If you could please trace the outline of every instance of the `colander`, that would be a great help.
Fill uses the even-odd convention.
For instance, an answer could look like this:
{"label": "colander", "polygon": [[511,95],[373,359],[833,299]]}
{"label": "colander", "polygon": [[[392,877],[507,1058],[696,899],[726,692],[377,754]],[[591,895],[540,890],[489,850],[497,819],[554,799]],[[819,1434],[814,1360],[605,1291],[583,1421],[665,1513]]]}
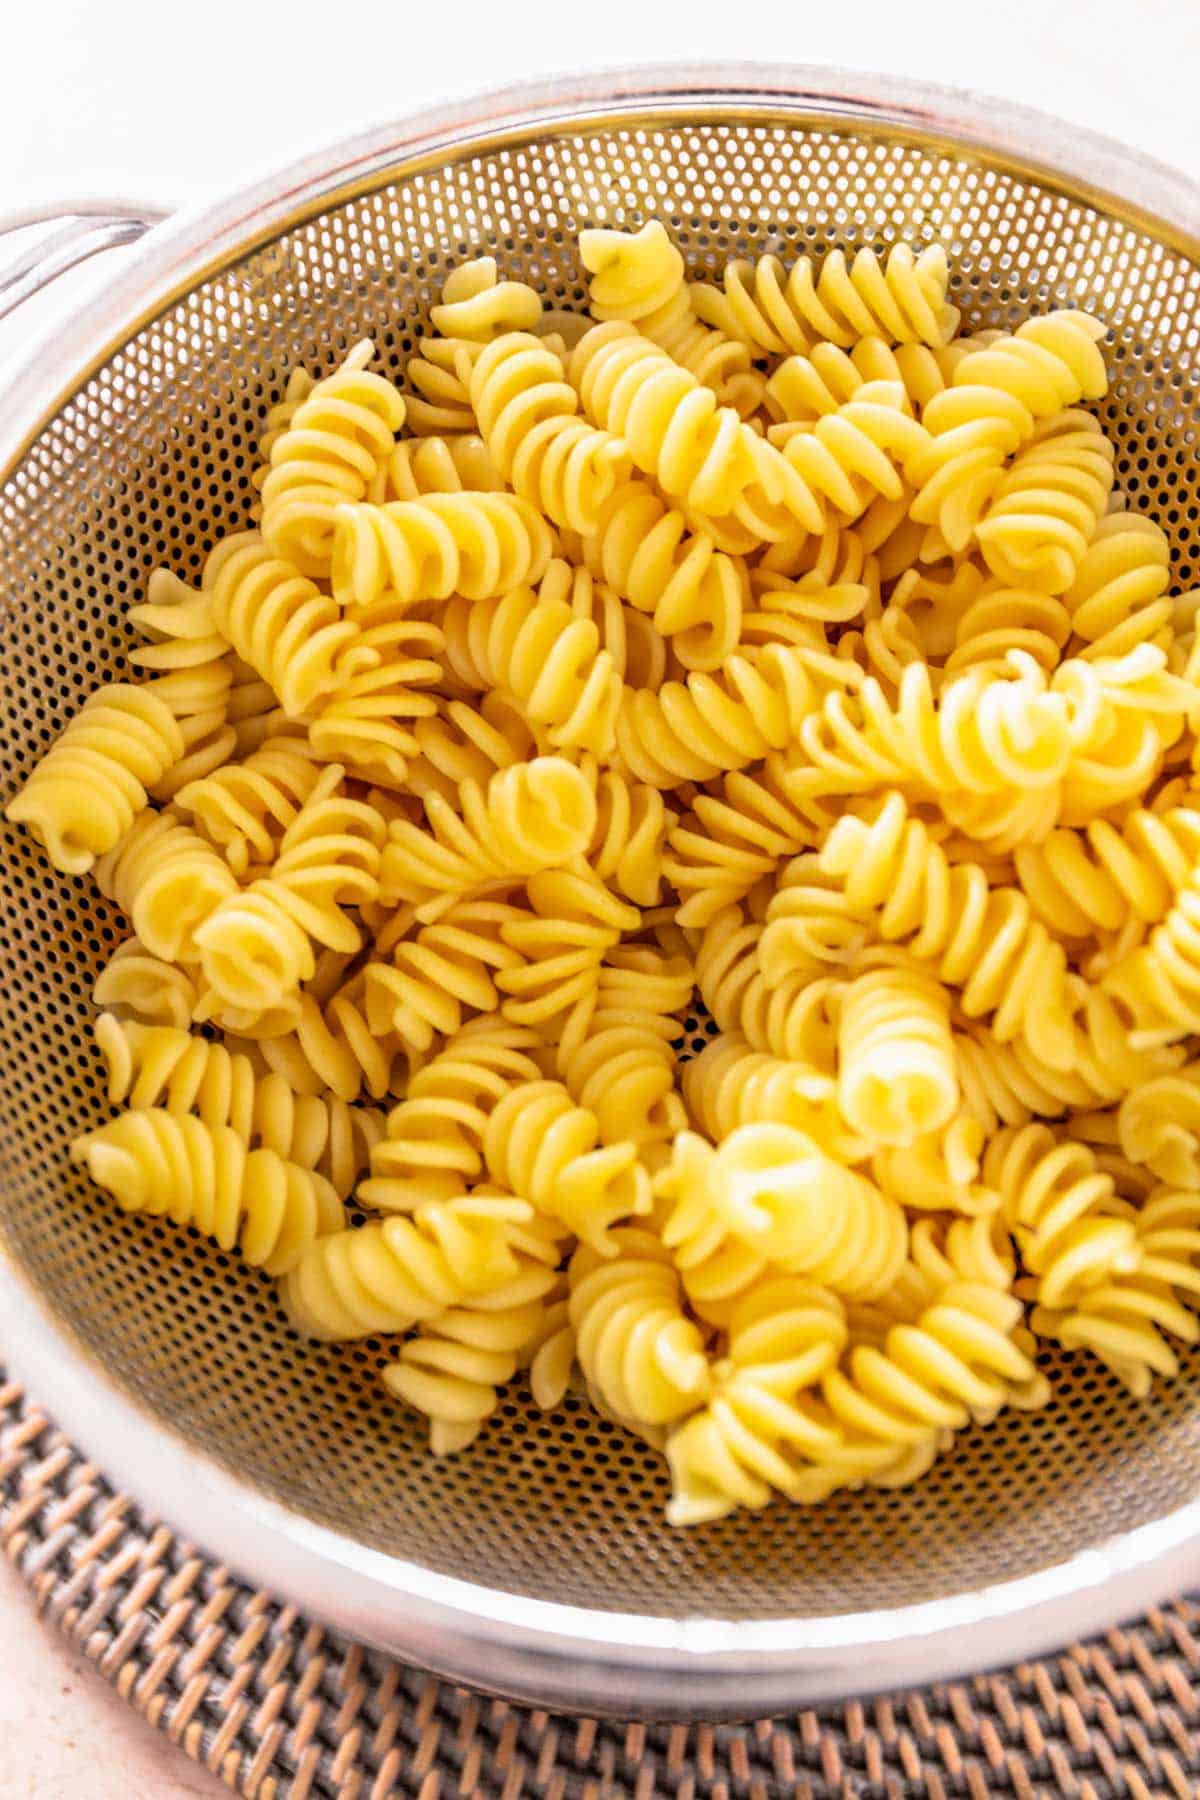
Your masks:
{"label": "colander", "polygon": [[[864,1690],[927,1681],[1019,1658],[1142,1609],[1200,1572],[1200,1353],[1144,1401],[1131,1399],[1091,1361],[1048,1357],[1056,1403],[963,1437],[923,1484],[902,1493],[845,1494],[816,1510],[778,1505],[689,1532],[665,1527],[660,1460],[576,1403],[545,1420],[514,1392],[472,1450],[446,1461],[427,1455],[421,1421],[389,1403],[375,1380],[384,1346],[310,1347],[287,1332],[268,1285],[190,1234],[118,1216],[65,1159],[68,1138],[107,1114],[87,1026],[92,978],[125,927],[87,883],[54,877],[26,836],[8,833],[2,859],[0,1345],[36,1393],[124,1487],[240,1570],[352,1633],[443,1674],[524,1700],[633,1717],[756,1715]],[[326,371],[364,334],[392,368],[410,351],[449,266],[483,250],[561,305],[584,301],[575,238],[581,225],[665,217],[696,269],[717,269],[731,253],[798,252],[902,239],[945,244],[968,327],[1004,325],[1050,305],[1087,306],[1111,322],[1112,393],[1104,409],[1125,493],[1171,532],[1177,584],[1187,587],[1200,552],[1199,374],[1200,188],[1121,147],[1039,116],[953,92],[809,69],[733,67],[624,72],[508,90],[351,139],[193,216],[156,227],[119,279],[44,346],[0,406],[0,593],[4,698],[1,789],[10,793],[88,691],[123,665],[126,607],[159,563],[193,576],[214,536],[246,523],[252,450],[266,410],[296,360]],[[93,248],[140,232],[146,216],[105,201],[82,207],[0,285],[10,302]]]}

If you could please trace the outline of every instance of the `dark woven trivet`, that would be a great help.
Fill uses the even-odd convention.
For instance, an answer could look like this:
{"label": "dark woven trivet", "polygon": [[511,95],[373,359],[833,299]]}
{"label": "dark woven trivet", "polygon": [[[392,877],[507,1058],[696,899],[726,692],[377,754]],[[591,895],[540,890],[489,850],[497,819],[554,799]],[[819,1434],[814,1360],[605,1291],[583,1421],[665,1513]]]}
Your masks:
{"label": "dark woven trivet", "polygon": [[510,1800],[529,1794],[553,1800],[655,1800],[770,1800],[784,1795],[900,1800],[909,1796],[1069,1795],[1091,1800],[1200,1795],[1200,1606],[1185,1600],[1053,1658],[965,1681],[738,1726],[660,1727],[563,1718],[470,1694],[342,1639],[264,1592],[254,1592],[115,1492],[13,1384],[0,1385],[0,1544],[31,1585],[42,1608],[134,1707],[236,1791],[255,1800],[450,1800],[451,1795]]}

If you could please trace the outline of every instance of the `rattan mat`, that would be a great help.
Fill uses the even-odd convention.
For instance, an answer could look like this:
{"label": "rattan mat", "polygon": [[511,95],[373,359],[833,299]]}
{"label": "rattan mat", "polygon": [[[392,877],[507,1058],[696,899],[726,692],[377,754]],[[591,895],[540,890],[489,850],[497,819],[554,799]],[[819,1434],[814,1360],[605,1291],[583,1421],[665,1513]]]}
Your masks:
{"label": "rattan mat", "polygon": [[0,1544],[34,1590],[39,1606],[135,1708],[238,1793],[259,1800],[451,1800],[451,1795],[497,1800],[616,1800],[773,1800],[773,1796],[905,1800],[909,1796],[1068,1795],[1090,1800],[1200,1795],[1200,1605],[1184,1600],[1063,1654],[983,1677],[736,1726],[654,1726],[558,1717],[468,1693],[335,1635],[272,1596],[251,1589],[119,1495],[0,1370]]}

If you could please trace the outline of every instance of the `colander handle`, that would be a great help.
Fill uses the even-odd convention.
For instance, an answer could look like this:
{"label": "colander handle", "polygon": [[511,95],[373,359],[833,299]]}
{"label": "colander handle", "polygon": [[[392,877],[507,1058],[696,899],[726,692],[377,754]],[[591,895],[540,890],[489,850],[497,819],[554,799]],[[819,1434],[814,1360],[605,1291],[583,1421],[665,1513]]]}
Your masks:
{"label": "colander handle", "polygon": [[64,201],[51,206],[33,207],[0,215],[0,238],[40,224],[56,226],[6,263],[0,260],[0,321],[67,272],[102,251],[135,241],[168,215],[165,210],[150,204],[96,198]]}

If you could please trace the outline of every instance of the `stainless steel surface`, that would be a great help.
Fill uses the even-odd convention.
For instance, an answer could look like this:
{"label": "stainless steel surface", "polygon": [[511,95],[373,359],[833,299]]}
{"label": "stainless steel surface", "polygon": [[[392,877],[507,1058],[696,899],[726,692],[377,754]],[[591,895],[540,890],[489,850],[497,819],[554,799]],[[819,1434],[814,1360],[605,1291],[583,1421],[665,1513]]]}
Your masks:
{"label": "stainless steel surface", "polygon": [[[13,834],[5,849],[0,1048],[3,1076],[0,1338],[31,1385],[121,1482],[256,1581],[270,1583],[347,1629],[464,1680],[561,1705],[666,1715],[765,1712],[824,1696],[933,1678],[1032,1652],[1138,1609],[1200,1572],[1200,1358],[1139,1404],[1086,1361],[1051,1360],[1059,1402],[964,1439],[927,1482],[903,1494],[847,1495],[816,1511],[788,1507],[674,1534],[661,1523],[665,1483],[657,1459],[580,1408],[544,1422],[514,1394],[472,1451],[443,1463],[426,1456],[420,1422],[390,1407],[373,1381],[382,1347],[309,1348],[285,1332],[267,1286],[193,1238],[115,1217],[64,1159],[66,1138],[102,1111],[99,1074],[85,1031],[88,986],[121,924],[86,885],[51,877],[30,844]],[[582,223],[665,215],[697,268],[740,250],[796,252],[899,237],[946,244],[968,325],[1004,323],[1056,303],[1090,306],[1111,321],[1114,382],[1105,420],[1118,439],[1121,485],[1171,530],[1177,584],[1192,581],[1200,554],[1200,486],[1196,458],[1200,192],[1181,176],[1056,122],[957,94],[817,71],[733,69],[597,76],[485,98],[336,147],[199,215],[159,227],[129,269],[24,376],[0,408],[0,600],[8,693],[0,787],[14,786],[88,688],[121,665],[124,607],[157,563],[194,572],[214,534],[245,522],[251,451],[265,410],[297,358],[323,370],[367,332],[389,368],[403,361],[450,265],[487,249],[562,304],[583,302],[574,236]]]}
{"label": "stainless steel surface", "polygon": [[46,208],[36,207],[0,216],[0,238],[26,233],[35,228],[51,224],[56,229],[26,244],[6,262],[0,263],[0,321],[70,270],[105,250],[136,242],[167,215],[160,208],[141,204],[89,199]]}

